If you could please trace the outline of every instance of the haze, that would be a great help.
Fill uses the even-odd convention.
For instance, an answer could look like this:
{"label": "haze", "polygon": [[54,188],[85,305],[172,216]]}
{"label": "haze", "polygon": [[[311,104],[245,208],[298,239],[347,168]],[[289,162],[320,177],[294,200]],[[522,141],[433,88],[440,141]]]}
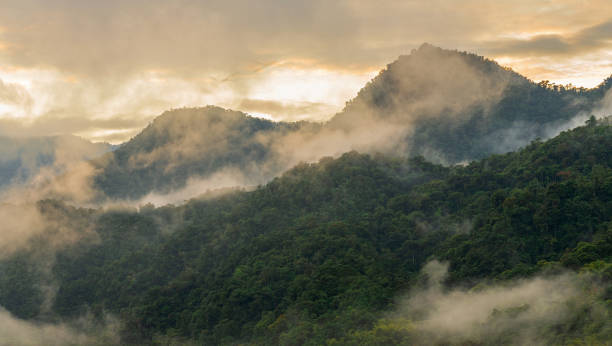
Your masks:
{"label": "haze", "polygon": [[352,1],[160,1],[2,0],[0,15],[0,134],[13,136],[75,134],[94,141],[122,142],[134,135],[154,117],[169,108],[213,104],[276,120],[326,120],[341,109],[348,100],[387,63],[425,42],[446,48],[466,50],[490,57],[535,81],[543,80],[586,87],[594,87],[609,74],[612,63],[612,2],[604,0],[586,1],[492,1],[468,0],[457,6],[453,0],[360,2]]}

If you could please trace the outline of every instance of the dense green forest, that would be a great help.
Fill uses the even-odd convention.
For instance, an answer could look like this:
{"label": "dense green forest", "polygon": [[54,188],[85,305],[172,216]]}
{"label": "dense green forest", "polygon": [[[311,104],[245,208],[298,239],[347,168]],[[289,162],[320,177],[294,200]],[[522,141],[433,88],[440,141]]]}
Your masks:
{"label": "dense green forest", "polygon": [[201,177],[221,170],[230,168],[250,177],[250,184],[279,173],[280,169],[275,153],[268,144],[274,138],[294,132],[304,127],[316,127],[316,124],[275,122],[249,116],[240,112],[227,110],[217,107],[209,106],[203,108],[189,109],[178,109],[167,112],[158,117],[139,134],[113,152],[93,161],[94,165],[102,171],[95,177],[95,186],[111,198],[139,198],[154,190],[163,193],[185,186],[190,177]]}
{"label": "dense green forest", "polygon": [[408,55],[402,56],[387,66],[350,101],[343,110],[324,123],[299,122],[295,123],[277,122],[251,117],[244,113],[213,107],[178,109],[164,112],[139,134],[113,152],[93,161],[98,171],[94,184],[106,197],[137,200],[151,192],[164,193],[187,186],[190,178],[206,178],[218,173],[234,172],[241,185],[256,185],[265,183],[301,161],[311,161],[326,156],[335,156],[353,150],[370,154],[379,152],[391,156],[423,156],[429,161],[446,165],[469,161],[515,150],[528,144],[536,138],[550,138],[562,131],[577,126],[576,119],[598,109],[606,93],[612,85],[612,78],[608,78],[597,87],[589,89],[555,85],[545,82],[535,83],[511,70],[481,56],[469,53],[447,50],[425,44]]}
{"label": "dense green forest", "polygon": [[345,128],[361,122],[364,114],[370,114],[375,120],[396,123],[400,126],[407,123],[415,127],[403,138],[409,145],[406,151],[411,155],[422,155],[431,160],[443,163],[455,163],[483,158],[489,155],[513,151],[537,138],[549,138],[564,130],[577,126],[567,123],[578,114],[593,110],[612,86],[612,77],[608,78],[595,88],[589,89],[551,84],[547,81],[536,83],[509,69],[501,66],[494,61],[474,54],[443,49],[424,43],[420,48],[392,62],[361,90],[355,98],[347,103],[345,109],[330,121],[330,126]]}
{"label": "dense green forest", "polygon": [[[464,165],[440,166],[419,156],[407,159],[387,155],[350,152],[335,159],[326,157],[314,164],[303,163],[252,191],[235,190],[221,195],[203,196],[180,206],[102,209],[76,208],[54,200],[39,201],[37,207],[41,213],[76,231],[79,237],[60,246],[50,241],[61,230],[51,227],[32,240],[33,245],[3,258],[0,264],[0,304],[17,317],[42,322],[72,321],[87,313],[102,322],[108,314],[121,319],[120,339],[125,344],[161,344],[182,343],[209,344],[358,345],[418,344],[494,345],[531,343],[581,345],[607,344],[612,336],[612,126],[592,118],[585,125],[546,141],[536,140],[517,152],[495,155]],[[470,332],[450,328],[448,320],[462,320],[453,315],[456,295],[480,302],[461,311],[466,316],[482,313],[484,317],[470,325]],[[435,312],[416,305],[420,300],[438,308]]]}

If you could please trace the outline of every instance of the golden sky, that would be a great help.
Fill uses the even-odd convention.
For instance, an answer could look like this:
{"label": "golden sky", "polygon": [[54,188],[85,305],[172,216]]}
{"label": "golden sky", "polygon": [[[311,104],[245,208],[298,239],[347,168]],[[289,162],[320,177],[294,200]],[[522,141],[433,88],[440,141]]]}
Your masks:
{"label": "golden sky", "polygon": [[324,120],[331,116],[386,64],[426,42],[445,48],[465,50],[492,58],[536,81],[546,79],[558,83],[594,87],[612,73],[612,0],[543,1],[533,0],[437,0],[422,1],[276,0],[241,1],[219,0],[105,0],[0,0],[0,135],[46,135],[72,133],[94,140],[120,142],[135,134],[155,116],[170,108],[213,104],[279,120]]}

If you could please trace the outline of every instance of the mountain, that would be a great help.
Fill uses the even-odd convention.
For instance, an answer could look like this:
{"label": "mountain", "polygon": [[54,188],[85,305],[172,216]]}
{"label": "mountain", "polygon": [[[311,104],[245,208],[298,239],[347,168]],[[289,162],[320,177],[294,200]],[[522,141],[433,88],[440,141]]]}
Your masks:
{"label": "mountain", "polygon": [[354,99],[348,102],[344,110],[329,121],[331,126],[349,131],[353,129],[382,122],[394,124],[396,128],[404,129],[402,139],[406,143],[402,149],[410,155],[423,155],[438,162],[449,164],[482,158],[491,154],[513,151],[537,138],[549,138],[564,130],[580,125],[601,105],[601,101],[612,85],[612,76],[595,89],[566,87],[549,84],[545,81],[537,84],[511,70],[481,56],[473,54],[442,49],[424,43],[420,48],[390,64],[362,89]]}
{"label": "mountain", "polygon": [[209,106],[202,108],[187,108],[168,111],[158,117],[140,133],[114,151],[93,162],[102,172],[95,177],[95,186],[104,192],[108,196],[116,198],[139,198],[152,191],[166,193],[172,190],[185,187],[190,178],[204,178],[216,172],[222,172],[227,175],[234,173],[237,185],[246,184],[258,185],[279,172],[275,154],[270,148],[270,143],[277,137],[286,135],[305,127],[307,123],[291,123],[275,122],[249,116],[243,113]]}
{"label": "mountain", "polygon": [[[389,65],[326,124],[274,122],[215,107],[178,109],[165,112],[134,138],[112,151],[108,145],[91,145],[75,137],[1,141],[7,181],[17,182],[58,175],[37,185],[36,203],[27,198],[0,202],[0,343],[58,344],[353,345],[438,345],[607,344],[612,335],[612,117],[601,117],[607,111],[612,77],[594,89],[574,89],[531,81],[482,57],[425,45]],[[132,199],[184,190],[195,197],[179,205],[131,207],[90,203],[82,207],[70,204],[70,194],[90,194],[91,183],[109,198]],[[257,187],[201,193],[224,184]],[[91,161],[72,170],[71,165],[85,158]],[[28,192],[16,189],[12,197]]]}
{"label": "mountain", "polygon": [[[280,344],[284,345],[441,344],[574,344],[581,340],[603,345],[612,338],[612,175],[612,127],[609,122],[590,120],[588,125],[564,132],[549,141],[535,141],[517,152],[496,155],[462,166],[446,167],[428,162],[421,157],[405,158],[349,152],[337,158],[323,158],[317,163],[299,165],[253,191],[239,191],[189,202],[179,207],[103,210],[79,209],[54,201],[39,201],[37,208],[43,217],[57,222],[33,240],[36,244],[0,261],[0,303],[17,316],[43,322],[77,319],[88,313],[99,327],[109,321],[108,313],[121,318],[120,344]],[[63,246],[48,240],[71,227],[75,229]],[[59,221],[70,220],[70,227]]]}
{"label": "mountain", "polygon": [[25,183],[41,174],[49,176],[61,173],[72,164],[83,161],[93,159],[112,150],[112,145],[105,143],[92,143],[79,137],[68,135],[64,136],[36,137],[21,138],[0,137],[0,190],[7,187]]}
{"label": "mountain", "polygon": [[550,138],[562,131],[583,124],[590,114],[605,115],[603,101],[612,84],[612,78],[608,78],[599,87],[591,89],[562,87],[543,82],[537,84],[491,60],[469,53],[446,50],[426,44],[388,65],[351,100],[342,111],[324,124],[275,122],[251,117],[244,113],[212,107],[170,110],[161,115],[137,136],[94,164],[102,171],[95,178],[95,186],[110,198],[137,199],[151,193],[163,195],[175,190],[186,190],[185,195],[194,196],[215,185],[259,185],[300,162],[315,162],[326,155],[335,157],[352,150],[367,153],[382,153],[409,157],[421,155],[434,162],[445,164],[467,162],[494,154],[515,150],[538,138]]}

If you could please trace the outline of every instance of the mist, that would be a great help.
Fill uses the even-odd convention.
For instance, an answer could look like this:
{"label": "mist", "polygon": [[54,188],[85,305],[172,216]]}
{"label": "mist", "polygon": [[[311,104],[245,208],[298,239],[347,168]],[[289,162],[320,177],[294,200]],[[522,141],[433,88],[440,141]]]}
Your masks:
{"label": "mist", "polygon": [[27,184],[31,180],[41,180],[45,177],[55,176],[67,171],[71,165],[97,157],[111,150],[111,146],[105,143],[92,143],[75,136],[46,136],[44,137],[0,137],[0,191],[8,186]]}
{"label": "mist", "polygon": [[560,119],[544,125],[526,121],[519,121],[512,124],[507,128],[494,133],[487,139],[488,144],[495,148],[495,152],[502,153],[512,151],[522,147],[528,144],[533,140],[537,138],[545,140],[555,137],[564,131],[570,130],[580,126],[584,126],[587,120],[593,115],[597,119],[604,119],[612,115],[612,88],[606,92],[603,98],[595,103],[592,108],[587,111],[580,111],[572,117],[568,119]]}
{"label": "mist", "polygon": [[[214,107],[177,109],[165,112],[140,133],[116,151],[104,154],[110,147],[101,145],[85,145],[77,139],[60,137],[44,154],[54,159],[50,164],[40,165],[40,150],[20,151],[5,146],[5,161],[20,160],[21,182],[12,177],[9,186],[0,192],[0,199],[14,204],[31,204],[42,199],[57,199],[79,206],[95,208],[106,205],[179,204],[210,191],[230,191],[234,188],[247,188],[263,184],[302,162],[316,162],[322,157],[335,157],[352,150],[365,153],[381,153],[394,156],[424,155],[429,161],[449,165],[468,162],[478,157],[464,151],[481,150],[485,153],[501,153],[514,150],[539,137],[551,137],[564,130],[582,124],[589,113],[583,112],[569,119],[560,118],[552,122],[537,124],[527,119],[516,119],[506,126],[488,128],[486,124],[495,123],[499,104],[511,89],[531,87],[528,80],[481,57],[424,45],[386,67],[347,104],[344,110],[325,123],[299,122],[295,123],[275,122],[251,117],[244,113]],[[476,143],[463,149],[445,144],[446,137],[464,138],[462,133],[452,133],[475,126],[485,129],[474,129],[479,136],[463,142]],[[608,92],[592,111],[597,114],[604,114],[612,108],[612,93]],[[14,244],[20,244],[15,234],[23,234],[24,239],[39,233],[39,226],[34,224],[30,233],[25,226],[10,233]],[[456,150],[462,154],[455,156],[447,150]],[[580,105],[581,99],[571,101]],[[34,223],[40,218],[32,217]]]}
{"label": "mist", "polygon": [[414,344],[468,344],[472,343],[490,345],[502,344],[519,345],[562,344],[565,331],[570,328],[574,320],[588,316],[588,320],[601,321],[610,329],[611,318],[601,300],[597,300],[604,291],[598,280],[590,273],[578,273],[569,271],[544,274],[529,278],[497,283],[482,282],[470,288],[447,288],[443,283],[448,271],[448,264],[434,260],[427,263],[422,269],[420,285],[416,285],[408,295],[398,299],[393,311],[387,313],[376,328],[382,328],[386,325],[398,325],[405,338]]}
{"label": "mist", "polygon": [[99,322],[95,322],[85,317],[70,323],[48,323],[22,320],[15,317],[1,307],[0,308],[0,345],[5,346],[13,345],[17,346],[28,345],[51,345],[55,346],[74,345],[120,345],[118,334],[119,324],[114,318],[108,316],[105,321]]}
{"label": "mist", "polygon": [[41,234],[44,230],[46,226],[46,221],[35,206],[18,206],[6,204],[0,205],[0,217],[3,221],[0,225],[0,256],[4,257],[12,255],[17,249],[21,249],[28,244],[28,240],[32,237]]}
{"label": "mist", "polygon": [[[610,274],[612,163],[606,149],[612,128],[589,126],[553,140],[528,157],[516,152],[535,140],[552,138],[595,117],[603,124],[612,124],[612,77],[592,88],[612,67],[612,3],[608,0],[567,1],[483,0],[384,1],[178,1],[4,0],[0,16],[0,345],[229,344],[324,344],[497,345],[566,344],[608,339],[612,330]],[[490,251],[498,256],[489,266],[482,264]],[[432,259],[440,255],[453,263]]]}
{"label": "mist", "polygon": [[254,189],[259,182],[246,176],[241,170],[227,167],[204,178],[190,177],[187,181],[184,187],[165,193],[153,191],[149,193],[145,196],[135,201],[120,201],[117,203],[125,203],[135,206],[140,206],[150,204],[157,206],[162,206],[170,204],[175,205],[181,205],[193,198],[200,199],[212,198],[224,195],[224,194],[239,191],[246,191]]}

